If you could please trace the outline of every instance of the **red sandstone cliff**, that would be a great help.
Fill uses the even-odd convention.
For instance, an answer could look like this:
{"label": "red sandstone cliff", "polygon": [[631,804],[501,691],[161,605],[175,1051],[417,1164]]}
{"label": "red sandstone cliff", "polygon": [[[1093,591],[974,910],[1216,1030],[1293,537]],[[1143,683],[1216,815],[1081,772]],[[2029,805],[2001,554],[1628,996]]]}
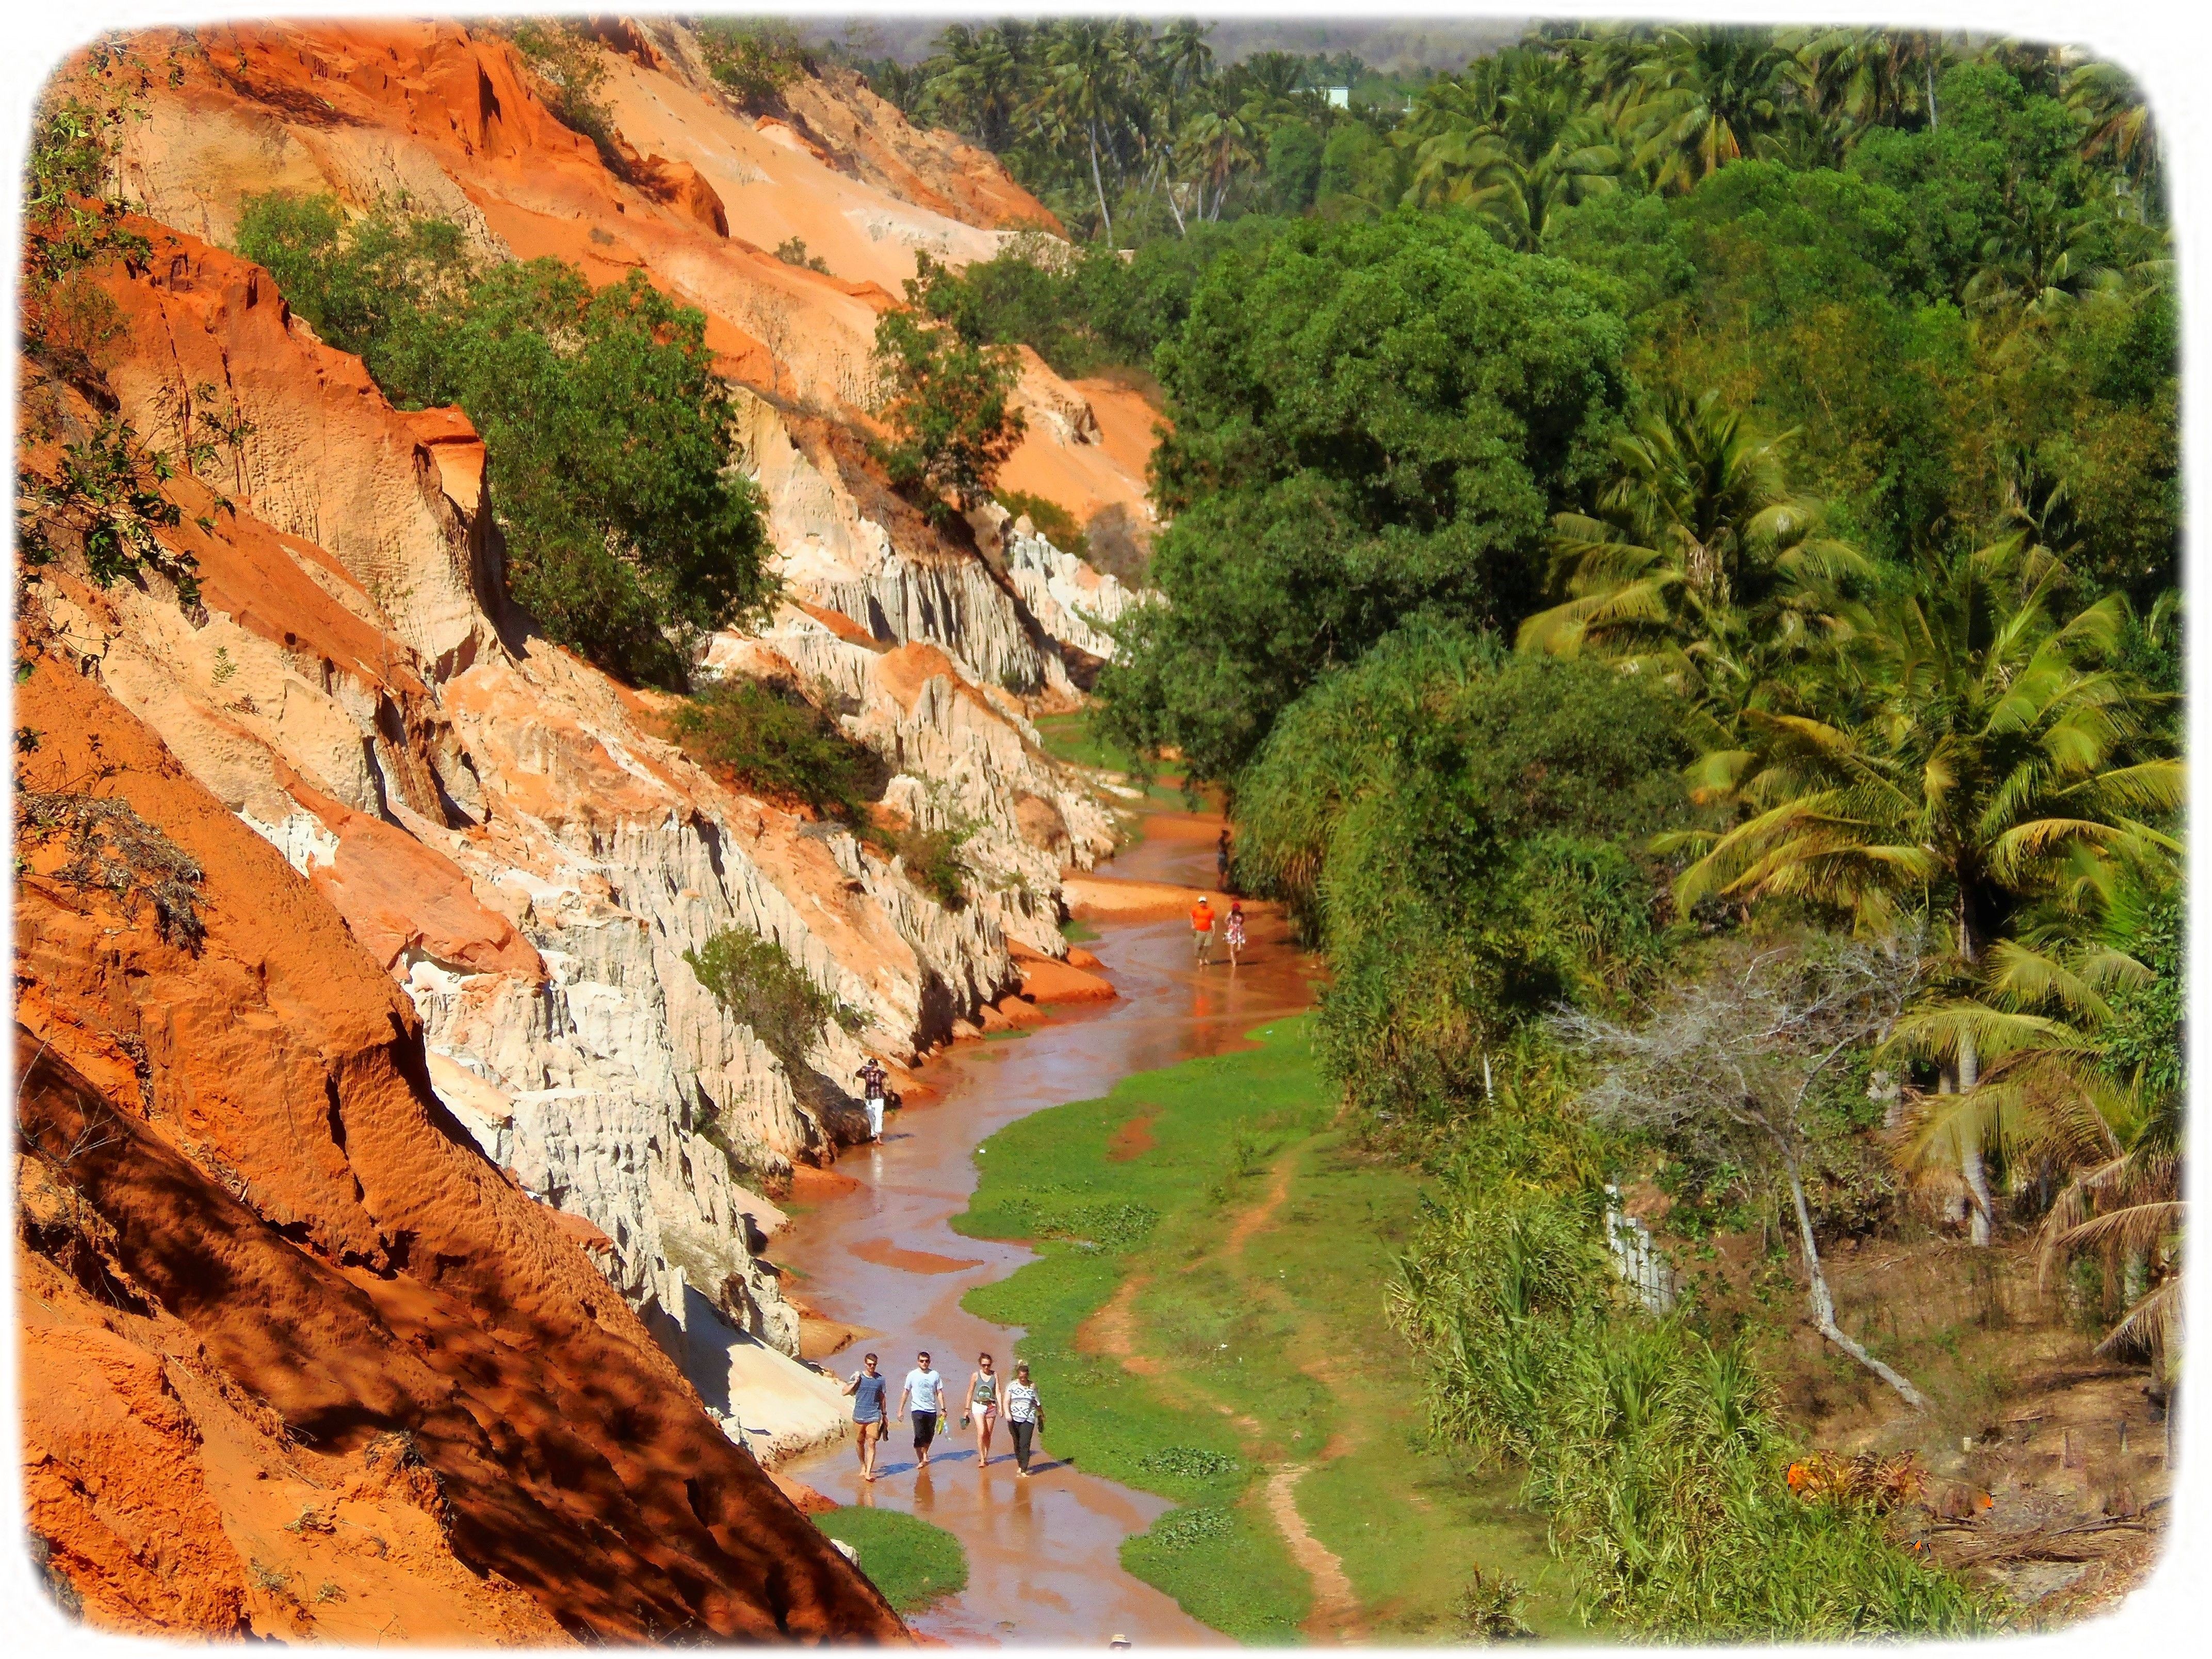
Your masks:
{"label": "red sandstone cliff", "polygon": [[471,1146],[431,1089],[415,1012],[313,890],[58,650],[21,688],[17,720],[40,734],[22,769],[27,787],[121,802],[201,868],[202,947],[164,941],[148,908],[133,921],[108,896],[55,878],[67,848],[42,845],[18,887],[16,994],[21,1074],[25,1449],[30,1527],[94,1620],[122,1628],[366,1638],[365,1614],[389,1610],[411,1636],[534,1639],[559,1626],[592,1638],[896,1636],[899,1621],[704,1413],[695,1393],[574,1242]]}
{"label": "red sandstone cliff", "polygon": [[[150,261],[99,278],[125,328],[70,380],[33,375],[18,463],[43,477],[106,415],[181,460],[162,543],[198,565],[197,604],[159,580],[97,588],[66,558],[22,588],[39,666],[17,698],[38,744],[19,769],[102,847],[195,864],[208,937],[198,950],[68,874],[70,829],[19,838],[17,999],[26,1146],[18,1182],[27,1516],[52,1580],[105,1626],[361,1641],[896,1635],[882,1601],[771,1489],[757,1465],[838,1426],[835,1388],[805,1368],[742,1182],[833,1156],[849,1115],[704,994],[683,956],[720,929],[763,933],[867,1021],[858,1038],[828,1025],[808,1068],[848,1076],[863,1046],[898,1059],[989,1023],[1036,957],[1060,956],[1058,878],[1111,841],[1097,800],[1042,753],[1024,694],[1066,692],[1064,664],[1097,581],[1040,553],[1009,573],[939,545],[866,471],[850,368],[918,248],[981,258],[1028,200],[992,161],[829,81],[804,89],[789,126],[742,118],[673,52],[621,58],[622,176],[551,116],[505,41],[447,24],[312,25],[204,29],[126,137],[123,186],[147,208]],[[294,318],[267,274],[221,250],[243,191],[333,190],[357,205],[403,189],[497,252],[562,254],[602,282],[635,268],[708,313],[726,371],[750,386],[745,459],[762,483],[792,599],[761,636],[715,641],[717,665],[833,688],[850,732],[893,763],[893,810],[963,813],[986,881],[948,908],[850,835],[732,791],[667,740],[663,700],[620,686],[542,639],[504,604],[486,451],[459,410],[395,411],[362,368]],[[1031,376],[1044,420],[1024,451],[1134,500],[1142,468],[1059,382]],[[184,463],[196,422],[219,410],[246,434],[226,452]],[[829,276],[760,251],[795,233],[830,258]]]}

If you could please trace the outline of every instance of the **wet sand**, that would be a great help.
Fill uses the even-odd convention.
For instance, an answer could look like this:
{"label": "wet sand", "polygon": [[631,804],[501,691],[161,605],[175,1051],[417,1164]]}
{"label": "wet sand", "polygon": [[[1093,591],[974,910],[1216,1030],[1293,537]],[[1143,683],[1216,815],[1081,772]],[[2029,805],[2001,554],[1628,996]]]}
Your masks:
{"label": "wet sand", "polygon": [[[1018,1481],[1002,1428],[988,1471],[977,1468],[973,1432],[957,1430],[957,1407],[979,1352],[990,1351],[1008,1375],[1018,1331],[974,1317],[957,1305],[969,1288],[1004,1278],[1032,1256],[1024,1247],[962,1237],[949,1227],[975,1188],[975,1148],[1002,1125],[1042,1108],[1103,1095],[1124,1076],[1240,1046],[1246,1030],[1309,1006],[1316,965],[1291,947],[1273,917],[1254,915],[1243,966],[1194,969],[1186,921],[1103,921],[1093,950],[1121,994],[1115,1003],[1066,1006],[1027,1036],[959,1045],[923,1069],[933,1097],[895,1115],[884,1148],[851,1151],[836,1168],[859,1188],[825,1195],[780,1239],[776,1258],[796,1271],[795,1289],[822,1317],[882,1333],[823,1360],[840,1376],[857,1369],[861,1352],[878,1352],[895,1395],[918,1350],[929,1350],[955,1405],[926,1474],[916,1470],[909,1427],[894,1423],[878,1459],[878,1481],[864,1485],[849,1442],[786,1465],[782,1471],[838,1500],[913,1511],[957,1534],[969,1553],[969,1586],[912,1619],[917,1631],[949,1642],[1101,1647],[1117,1632],[1144,1646],[1223,1644],[1227,1641],[1120,1566],[1119,1547],[1170,1505],[1051,1458],[1048,1436],[1030,1480]],[[1202,886],[1212,878],[1215,817],[1163,812],[1146,817],[1145,841],[1097,872],[1105,878]]]}

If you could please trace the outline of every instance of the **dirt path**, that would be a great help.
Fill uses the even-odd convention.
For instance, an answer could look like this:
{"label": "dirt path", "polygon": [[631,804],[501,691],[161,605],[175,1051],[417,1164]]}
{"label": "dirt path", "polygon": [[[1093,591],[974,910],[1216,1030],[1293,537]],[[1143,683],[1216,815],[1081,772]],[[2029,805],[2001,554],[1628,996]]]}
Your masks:
{"label": "dirt path", "polygon": [[1238,1217],[1224,1244],[1225,1254],[1240,1255],[1250,1239],[1272,1222],[1274,1216],[1287,1199],[1297,1156],[1295,1149],[1279,1160],[1273,1171],[1268,1188],[1260,1203]]}
{"label": "dirt path", "polygon": [[1267,1498],[1269,1512],[1284,1537],[1294,1560],[1313,1582],[1314,1606],[1303,1626],[1304,1633],[1320,1639],[1340,1642],[1362,1640],[1365,1633],[1364,1616],[1340,1558],[1313,1536],[1295,1502],[1295,1486],[1308,1469],[1304,1464],[1286,1464],[1275,1470],[1267,1481]]}
{"label": "dirt path", "polygon": [[1161,1375],[1165,1369],[1158,1359],[1138,1352],[1134,1345],[1135,1299],[1148,1281],[1146,1275],[1134,1273],[1122,1282],[1111,1297],[1079,1327],[1075,1342],[1079,1352],[1110,1357],[1133,1375],[1149,1376]]}

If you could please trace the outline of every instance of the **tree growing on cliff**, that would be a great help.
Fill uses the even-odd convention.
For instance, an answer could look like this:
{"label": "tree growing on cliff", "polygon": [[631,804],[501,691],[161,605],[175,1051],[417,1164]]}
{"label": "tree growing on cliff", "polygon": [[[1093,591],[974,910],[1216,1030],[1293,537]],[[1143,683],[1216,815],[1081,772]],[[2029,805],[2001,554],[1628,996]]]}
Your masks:
{"label": "tree growing on cliff", "polygon": [[920,310],[921,286],[910,281],[908,295],[915,308],[889,312],[879,320],[875,337],[874,362],[884,400],[878,412],[891,434],[876,451],[893,483],[940,522],[988,501],[998,471],[1024,434],[1025,421],[1011,399],[1020,376],[1019,356],[1012,348],[975,343]]}
{"label": "tree growing on cliff", "polygon": [[691,641],[754,611],[772,591],[757,489],[732,465],[732,401],[706,343],[704,314],[672,301],[637,274],[594,293],[574,266],[544,259],[495,267],[474,286],[453,343],[453,392],[483,433],[492,454],[495,500],[507,532],[510,588],[554,638],[620,676],[679,688],[686,682]]}
{"label": "tree growing on cliff", "polygon": [[553,639],[622,678],[682,689],[698,636],[748,616],[772,591],[757,491],[733,465],[732,403],[706,343],[704,313],[672,301],[638,274],[595,292],[574,267],[553,258],[480,264],[458,226],[389,202],[353,218],[332,198],[250,197],[241,214],[238,249],[275,274],[288,301],[334,344],[358,353],[386,395],[403,407],[458,402],[486,440],[493,507],[506,535],[509,590]]}

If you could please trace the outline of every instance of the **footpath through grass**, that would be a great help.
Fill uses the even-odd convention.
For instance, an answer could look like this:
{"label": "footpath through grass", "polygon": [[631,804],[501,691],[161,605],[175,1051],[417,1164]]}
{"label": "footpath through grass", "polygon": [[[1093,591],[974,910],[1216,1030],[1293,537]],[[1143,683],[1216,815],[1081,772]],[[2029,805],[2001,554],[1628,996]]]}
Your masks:
{"label": "footpath through grass", "polygon": [[860,1569],[898,1613],[909,1613],[938,1598],[965,1589],[969,1573],[964,1549],[954,1534],[913,1515],[886,1509],[847,1506],[814,1516],[817,1528],[828,1536],[853,1547]]}
{"label": "footpath through grass", "polygon": [[1419,1178],[1348,1148],[1310,1056],[1304,1019],[1266,1027],[1256,1048],[1127,1079],[1109,1097],[1034,1114],[994,1135],[978,1154],[982,1179],[960,1231],[1033,1241],[1042,1259],[965,1298],[972,1312],[1029,1329],[1018,1352],[1031,1364],[1048,1405],[1049,1454],[1176,1501],[1178,1506],[1123,1549],[1124,1564],[1212,1627],[1245,1641],[1295,1640],[1314,1606],[1314,1589],[1268,1511],[1268,1476],[1287,1465],[1304,1466],[1296,1504],[1314,1539],[1340,1559],[1369,1640],[1454,1638],[1457,1603],[1474,1568],[1520,1579],[1531,1592],[1523,1613],[1541,1634],[1573,1633],[1571,1581],[1546,1550],[1542,1519],[1517,1504],[1513,1476],[1484,1472],[1423,1443],[1424,1408],[1411,1353],[1384,1323],[1382,1290],[1419,1212]]}

